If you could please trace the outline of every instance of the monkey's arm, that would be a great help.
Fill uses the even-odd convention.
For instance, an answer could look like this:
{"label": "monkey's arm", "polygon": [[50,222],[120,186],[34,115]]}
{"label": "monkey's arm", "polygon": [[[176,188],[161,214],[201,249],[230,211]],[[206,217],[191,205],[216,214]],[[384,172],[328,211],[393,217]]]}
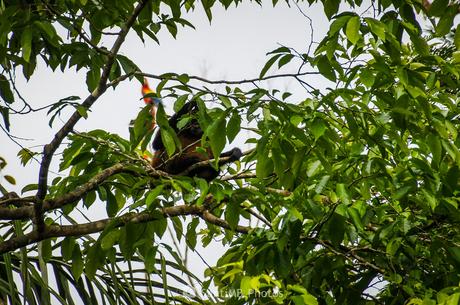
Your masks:
{"label": "monkey's arm", "polygon": [[[196,139],[202,136],[203,132],[195,118],[185,126],[180,131],[177,126],[177,125],[180,120],[184,115],[188,114],[192,114],[198,111],[197,104],[194,100],[189,102],[185,103],[183,107],[176,113],[169,118],[168,123],[170,127],[174,129],[175,132],[179,134],[183,137]],[[152,143],[152,147],[155,151],[164,149],[164,145],[161,138],[161,128],[156,134]]]}

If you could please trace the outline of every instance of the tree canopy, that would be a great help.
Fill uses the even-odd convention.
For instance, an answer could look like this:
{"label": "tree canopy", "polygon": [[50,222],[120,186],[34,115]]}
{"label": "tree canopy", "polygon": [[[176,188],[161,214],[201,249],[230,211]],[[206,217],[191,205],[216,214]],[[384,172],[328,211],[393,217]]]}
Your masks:
{"label": "tree canopy", "polygon": [[[168,31],[174,38],[183,27],[194,27],[186,18],[189,11],[203,8],[210,22],[215,6],[237,7],[242,1],[146,0],[103,1],[71,0],[0,1],[0,109],[2,130],[9,135],[10,117],[44,111],[55,136],[38,151],[25,147],[17,153],[27,170],[32,158],[40,161],[35,184],[21,186],[21,195],[10,190],[15,175],[7,175],[7,160],[0,158],[0,228],[0,304],[218,304],[458,304],[460,299],[460,136],[459,88],[460,84],[460,30],[455,21],[460,4],[449,0],[313,1],[286,2],[305,15],[305,24],[314,28],[307,10],[312,5],[321,5],[330,27],[319,42],[310,37],[298,37],[308,42],[303,50],[282,45],[271,51],[257,78],[237,80],[213,80],[176,71],[159,75],[151,71],[141,71],[129,55],[119,54],[127,35],[136,35],[145,42],[158,42],[159,31]],[[107,130],[77,131],[74,126],[82,119],[91,120],[93,106],[99,98],[126,80],[146,78],[157,80],[156,95],[173,104],[176,112],[187,100],[198,102],[198,119],[204,132],[201,143],[218,155],[228,143],[242,137],[253,147],[213,181],[165,173],[150,166],[152,131],[148,106],[144,107],[129,127],[129,140]],[[88,95],[82,99],[70,95],[42,109],[21,97],[21,89],[15,82],[18,73],[28,80],[41,62],[50,71],[85,70]],[[208,266],[204,279],[189,270],[179,243],[191,252],[199,245],[206,248],[218,240],[227,247],[215,266]],[[179,143],[160,107],[158,123],[165,146],[171,157]],[[265,85],[269,79],[292,79],[303,88],[303,96]],[[76,210],[89,210],[96,205],[104,206],[107,213],[96,220],[75,221]],[[162,240],[167,229],[173,233],[174,245]],[[50,179],[52,164],[58,166],[60,176]],[[290,67],[294,73],[278,72],[282,67]],[[73,114],[66,116],[64,109],[72,109]]]}

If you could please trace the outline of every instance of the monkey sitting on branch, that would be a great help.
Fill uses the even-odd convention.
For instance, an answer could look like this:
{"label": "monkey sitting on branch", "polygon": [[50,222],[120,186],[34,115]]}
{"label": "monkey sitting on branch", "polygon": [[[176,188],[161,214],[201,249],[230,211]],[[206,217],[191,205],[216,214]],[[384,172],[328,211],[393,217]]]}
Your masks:
{"label": "monkey sitting on branch", "polygon": [[[173,175],[183,175],[202,178],[209,182],[217,177],[221,173],[218,167],[238,160],[242,157],[242,151],[237,147],[220,154],[217,169],[209,162],[201,164],[201,162],[211,160],[215,158],[210,148],[203,148],[201,144],[201,139],[204,133],[195,117],[198,107],[196,101],[189,101],[176,113],[168,119],[168,123],[178,137],[180,145],[171,157],[168,156],[161,134],[161,127],[157,132],[152,143],[154,154],[152,162],[152,166],[157,169]],[[144,97],[154,92],[149,87],[146,78],[142,87],[145,103],[151,105],[152,124],[152,128],[156,126],[156,113],[161,103],[161,99],[154,97]],[[188,122],[183,127],[179,128],[178,124],[180,120],[190,118]]]}

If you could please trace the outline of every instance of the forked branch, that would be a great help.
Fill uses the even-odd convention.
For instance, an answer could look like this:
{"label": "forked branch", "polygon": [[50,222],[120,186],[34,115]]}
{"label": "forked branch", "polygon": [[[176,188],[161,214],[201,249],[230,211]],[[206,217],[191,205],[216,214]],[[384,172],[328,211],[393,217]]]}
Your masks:
{"label": "forked branch", "polygon": [[[69,119],[59,131],[55,135],[52,141],[44,147],[43,155],[39,172],[38,187],[34,212],[34,220],[39,232],[44,228],[43,211],[43,201],[47,192],[47,187],[49,167],[54,154],[64,139],[72,130],[76,124],[82,117],[78,111],[75,111]],[[117,38],[107,56],[107,61],[103,67],[101,77],[95,90],[83,101],[82,105],[85,109],[89,109],[100,96],[106,91],[108,87],[107,83],[111,69],[115,61],[115,59],[129,31],[142,10],[148,2],[148,0],[141,0],[134,9],[131,15],[123,26],[122,26]]]}

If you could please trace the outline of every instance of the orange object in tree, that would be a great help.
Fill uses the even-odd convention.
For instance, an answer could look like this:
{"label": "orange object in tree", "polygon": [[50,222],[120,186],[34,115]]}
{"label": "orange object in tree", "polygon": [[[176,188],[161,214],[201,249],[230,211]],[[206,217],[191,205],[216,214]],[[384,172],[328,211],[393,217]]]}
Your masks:
{"label": "orange object in tree", "polygon": [[144,82],[141,89],[141,93],[145,97],[143,98],[145,103],[151,105],[151,108],[150,113],[152,116],[152,127],[153,129],[156,125],[156,112],[159,105],[162,102],[160,98],[152,96],[151,95],[155,93],[149,86],[148,81],[145,77]]}

